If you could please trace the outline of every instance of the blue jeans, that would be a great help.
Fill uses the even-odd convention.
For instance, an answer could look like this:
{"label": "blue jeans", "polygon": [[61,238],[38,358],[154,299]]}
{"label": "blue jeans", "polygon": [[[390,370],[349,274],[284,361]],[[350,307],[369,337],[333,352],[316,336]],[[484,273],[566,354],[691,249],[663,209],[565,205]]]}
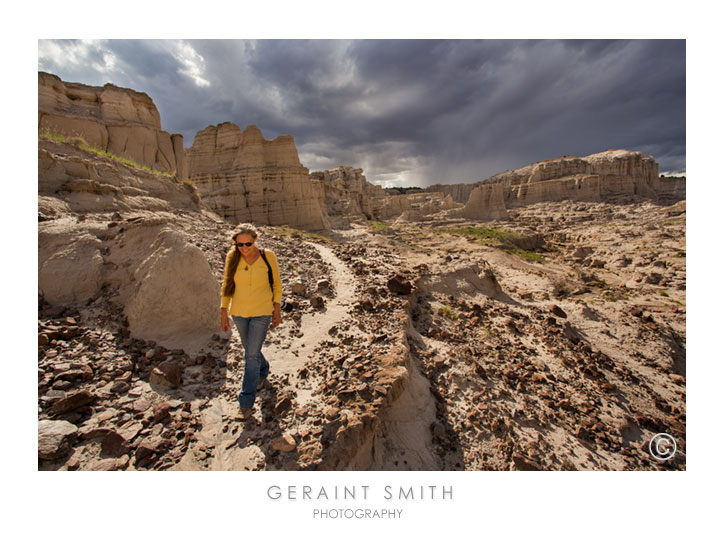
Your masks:
{"label": "blue jeans", "polygon": [[238,397],[240,408],[252,408],[254,403],[259,380],[267,377],[269,373],[269,364],[261,352],[261,348],[271,321],[271,315],[267,316],[248,317],[232,316],[234,322],[241,338],[245,353],[245,365],[241,391]]}

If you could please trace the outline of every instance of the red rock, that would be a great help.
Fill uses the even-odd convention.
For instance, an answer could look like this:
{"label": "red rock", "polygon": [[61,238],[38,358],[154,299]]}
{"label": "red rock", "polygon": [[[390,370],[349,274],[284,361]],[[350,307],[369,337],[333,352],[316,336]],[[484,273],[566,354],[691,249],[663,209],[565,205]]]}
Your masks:
{"label": "red rock", "polygon": [[52,460],[57,459],[67,454],[77,438],[78,427],[64,420],[40,420],[38,423],[38,457],[43,460]]}
{"label": "red rock", "polygon": [[167,360],[160,364],[152,370],[149,380],[150,384],[155,384],[172,388],[177,388],[180,384],[184,368],[181,363],[173,360]]}
{"label": "red rock", "polygon": [[57,415],[61,415],[87,405],[94,401],[95,397],[89,390],[83,390],[74,393],[59,401],[53,404],[52,408],[52,412]]}
{"label": "red rock", "polygon": [[155,405],[153,409],[153,420],[156,422],[162,422],[170,417],[170,411],[171,407],[168,402],[162,402],[162,403]]}
{"label": "red rock", "polygon": [[525,456],[521,455],[514,454],[512,458],[514,465],[517,470],[526,471],[541,471],[542,469],[540,465],[532,459]]}
{"label": "red rock", "polygon": [[151,407],[151,403],[147,400],[143,399],[138,399],[140,400],[136,400],[133,404],[133,408],[134,413],[142,413],[144,412]]}
{"label": "red rock", "polygon": [[152,438],[150,439],[145,439],[140,443],[135,452],[136,462],[141,464],[146,463],[150,459],[159,454],[169,449],[170,441],[166,439]]}
{"label": "red rock", "polygon": [[291,434],[286,433],[281,436],[275,439],[272,444],[272,449],[287,453],[295,450],[296,446],[296,442],[294,438]]}
{"label": "red rock", "polygon": [[292,400],[288,397],[285,396],[278,400],[274,408],[276,414],[282,414],[291,409],[292,405]]}
{"label": "red rock", "polygon": [[116,459],[102,459],[93,462],[84,470],[93,471],[116,471],[119,467],[119,461]]}
{"label": "red rock", "polygon": [[406,279],[401,275],[396,275],[389,280],[388,279],[387,287],[391,292],[403,295],[409,295],[412,291],[412,284]]}
{"label": "red rock", "polygon": [[685,385],[686,383],[686,378],[680,375],[676,374],[669,374],[669,376],[676,384],[681,385]]}
{"label": "red rock", "polygon": [[104,438],[101,444],[101,457],[119,457],[130,452],[130,446],[124,437],[115,431],[110,431]]}

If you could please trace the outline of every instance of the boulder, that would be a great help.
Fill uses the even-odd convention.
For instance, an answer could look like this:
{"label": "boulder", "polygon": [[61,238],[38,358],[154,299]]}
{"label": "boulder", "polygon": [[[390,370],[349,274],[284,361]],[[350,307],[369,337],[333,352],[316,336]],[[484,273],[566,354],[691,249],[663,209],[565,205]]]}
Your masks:
{"label": "boulder", "polygon": [[38,457],[42,460],[55,460],[67,454],[77,438],[78,428],[70,422],[63,420],[40,420],[38,423]]}
{"label": "boulder", "polygon": [[136,338],[155,341],[168,347],[183,347],[187,340],[215,333],[217,329],[219,286],[201,249],[187,242],[181,234],[173,228],[164,226],[157,232],[152,228],[138,229],[133,246],[138,249],[141,261],[134,266],[132,274],[125,283],[122,297],[131,332]]}

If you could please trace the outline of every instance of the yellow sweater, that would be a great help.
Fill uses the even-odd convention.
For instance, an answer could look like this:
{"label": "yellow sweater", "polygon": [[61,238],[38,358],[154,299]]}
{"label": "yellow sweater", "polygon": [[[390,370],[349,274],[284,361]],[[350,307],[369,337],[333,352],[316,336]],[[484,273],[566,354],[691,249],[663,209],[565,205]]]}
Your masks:
{"label": "yellow sweater", "polygon": [[241,256],[234,276],[235,288],[233,296],[224,296],[223,292],[229,277],[229,265],[231,252],[227,255],[224,273],[224,281],[221,288],[221,308],[230,308],[229,313],[234,316],[251,317],[269,315],[273,313],[275,303],[281,303],[282,293],[282,287],[277,258],[273,251],[265,249],[266,257],[271,267],[274,280],[274,291],[270,289],[267,266],[261,256],[249,266]]}

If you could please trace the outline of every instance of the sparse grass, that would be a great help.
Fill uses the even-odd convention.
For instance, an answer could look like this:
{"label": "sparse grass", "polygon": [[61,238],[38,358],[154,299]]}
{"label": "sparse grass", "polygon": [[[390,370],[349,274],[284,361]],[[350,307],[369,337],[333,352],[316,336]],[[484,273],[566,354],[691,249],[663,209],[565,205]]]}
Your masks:
{"label": "sparse grass", "polygon": [[519,237],[513,232],[499,228],[484,226],[476,227],[468,226],[468,227],[445,230],[446,233],[450,233],[456,235],[460,235],[474,239],[483,242],[492,241],[493,243],[498,242],[509,242],[510,240]]}
{"label": "sparse grass", "polygon": [[660,290],[659,293],[660,295],[665,297],[669,297],[669,295],[666,291],[662,290]]}
{"label": "sparse grass", "polygon": [[673,256],[680,258],[686,257],[686,252],[684,251],[679,251]]}
{"label": "sparse grass", "polygon": [[523,259],[536,262],[543,263],[546,261],[544,257],[538,254],[534,251],[530,251],[518,248],[519,247],[515,247],[508,249],[506,248],[502,249]]}
{"label": "sparse grass", "polygon": [[455,312],[453,312],[451,308],[447,306],[443,306],[441,309],[441,314],[451,320],[455,320],[459,317],[458,316]]}
{"label": "sparse grass", "polygon": [[42,129],[39,133],[39,137],[59,142],[74,145],[80,149],[94,153],[100,156],[112,159],[123,164],[155,174],[163,176],[178,183],[176,176],[164,171],[154,170],[147,166],[141,165],[131,159],[117,155],[102,149],[91,146],[81,137],[76,135],[68,137],[60,133],[54,132],[47,129]]}
{"label": "sparse grass", "polygon": [[545,258],[533,250],[522,249],[513,243],[521,238],[520,235],[512,231],[490,226],[469,226],[467,227],[444,230],[445,233],[462,236],[473,242],[498,248],[508,253],[519,257],[525,260],[542,263],[546,261]]}
{"label": "sparse grass", "polygon": [[329,243],[334,243],[333,239],[325,236],[304,230],[295,229],[287,225],[283,225],[275,227],[275,231],[278,236],[287,237],[311,241],[315,241]]}
{"label": "sparse grass", "polygon": [[384,222],[372,220],[368,220],[368,223],[373,230],[374,231],[382,231],[390,229],[390,225]]}
{"label": "sparse grass", "polygon": [[40,137],[58,142],[68,143],[66,137],[61,134],[51,131],[47,129],[42,129],[39,134]]}
{"label": "sparse grass", "polygon": [[497,336],[498,332],[495,328],[486,327],[482,327],[482,334],[483,338],[488,339],[492,338],[496,336]]}

